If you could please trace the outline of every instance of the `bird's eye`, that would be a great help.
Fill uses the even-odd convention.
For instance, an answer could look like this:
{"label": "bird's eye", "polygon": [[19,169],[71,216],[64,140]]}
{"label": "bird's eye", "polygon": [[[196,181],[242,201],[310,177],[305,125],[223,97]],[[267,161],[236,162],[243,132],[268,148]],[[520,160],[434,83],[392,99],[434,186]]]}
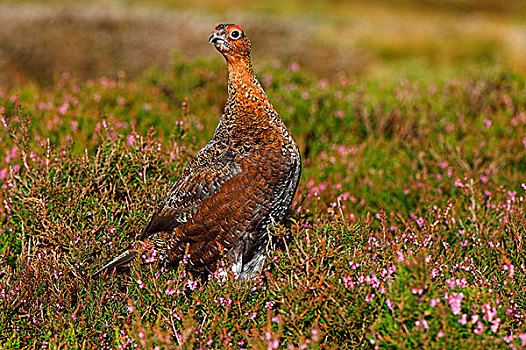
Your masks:
{"label": "bird's eye", "polygon": [[239,30],[235,29],[230,32],[230,38],[232,39],[236,39],[240,38],[241,34],[241,32]]}

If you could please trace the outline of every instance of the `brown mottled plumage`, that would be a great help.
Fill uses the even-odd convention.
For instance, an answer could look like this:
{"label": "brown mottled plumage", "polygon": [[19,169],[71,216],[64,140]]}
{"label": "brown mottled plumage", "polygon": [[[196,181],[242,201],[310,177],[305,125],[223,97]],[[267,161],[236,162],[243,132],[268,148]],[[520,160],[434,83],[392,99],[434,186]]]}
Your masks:
{"label": "brown mottled plumage", "polygon": [[241,28],[232,24],[221,24],[216,26],[209,40],[225,58],[228,66],[228,99],[213,138],[190,162],[142,231],[141,243],[122,254],[94,274],[127,264],[145,249],[154,247],[167,262],[179,262],[185,254],[189,254],[188,262],[191,269],[203,272],[215,272],[219,258],[225,252],[231,263],[233,273],[242,278],[250,278],[260,270],[265,260],[269,225],[282,221],[292,202],[299,180],[301,168],[300,154],[297,145],[270,102],[253,72],[250,55],[251,43]]}

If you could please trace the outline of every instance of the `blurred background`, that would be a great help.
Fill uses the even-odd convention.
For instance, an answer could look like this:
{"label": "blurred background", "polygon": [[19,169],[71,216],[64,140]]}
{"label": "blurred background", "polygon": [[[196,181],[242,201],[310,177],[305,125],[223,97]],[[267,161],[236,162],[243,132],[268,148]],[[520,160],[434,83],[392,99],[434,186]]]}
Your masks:
{"label": "blurred background", "polygon": [[117,76],[121,70],[133,78],[152,66],[165,67],[176,57],[193,58],[217,54],[206,41],[215,23],[231,22],[241,25],[253,40],[254,61],[275,60],[286,63],[296,62],[320,79],[333,79],[341,72],[357,76],[366,75],[382,78],[393,74],[433,79],[433,74],[456,75],[464,71],[496,68],[526,73],[526,1],[509,0],[505,1],[471,0],[411,1],[236,1],[232,0],[178,1],[70,1],[51,0],[47,1],[0,1],[0,87],[8,88],[31,81],[43,87],[52,86],[62,72],[68,72],[77,80],[95,79],[101,76]]}

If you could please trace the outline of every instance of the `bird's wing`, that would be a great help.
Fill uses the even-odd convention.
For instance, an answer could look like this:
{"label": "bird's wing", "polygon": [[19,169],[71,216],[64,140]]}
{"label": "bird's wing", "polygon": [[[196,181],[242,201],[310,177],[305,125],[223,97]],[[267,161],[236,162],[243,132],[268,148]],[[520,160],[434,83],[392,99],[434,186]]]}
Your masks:
{"label": "bird's wing", "polygon": [[[222,217],[221,213],[228,215],[234,214],[226,212],[235,202],[250,194],[251,189],[272,187],[267,180],[272,181],[272,176],[263,176],[257,172],[271,169],[257,169],[258,160],[257,156],[251,158],[250,162],[255,167],[247,167],[243,160],[234,150],[223,144],[209,143],[187,166],[164,200],[155,212],[150,221],[145,227],[142,233],[142,240],[157,232],[173,231],[177,227],[184,225],[189,228],[195,223],[200,221],[201,215],[196,215],[199,211],[206,212],[204,205],[213,209],[218,219]],[[193,230],[186,230],[188,235],[192,235]],[[264,201],[270,201],[271,198],[259,198]],[[229,185],[225,186],[228,181]]]}

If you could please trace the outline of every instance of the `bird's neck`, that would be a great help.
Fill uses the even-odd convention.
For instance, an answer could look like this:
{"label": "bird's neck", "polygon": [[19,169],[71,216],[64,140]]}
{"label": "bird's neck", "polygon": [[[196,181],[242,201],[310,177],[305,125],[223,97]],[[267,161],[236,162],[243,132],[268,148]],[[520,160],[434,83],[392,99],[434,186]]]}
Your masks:
{"label": "bird's neck", "polygon": [[267,133],[273,130],[286,135],[288,131],[268,99],[261,85],[254,74],[249,58],[245,61],[240,60],[232,61],[227,60],[228,66],[228,97],[226,104],[215,133],[214,139],[230,139],[241,140],[245,138],[254,136],[254,130],[265,130]]}
{"label": "bird's neck", "polygon": [[234,60],[227,60],[228,68],[228,99],[227,104],[238,104],[242,105],[246,108],[252,106],[262,106],[269,107],[273,109],[261,85],[257,79],[252,68],[250,57],[244,57]]}

